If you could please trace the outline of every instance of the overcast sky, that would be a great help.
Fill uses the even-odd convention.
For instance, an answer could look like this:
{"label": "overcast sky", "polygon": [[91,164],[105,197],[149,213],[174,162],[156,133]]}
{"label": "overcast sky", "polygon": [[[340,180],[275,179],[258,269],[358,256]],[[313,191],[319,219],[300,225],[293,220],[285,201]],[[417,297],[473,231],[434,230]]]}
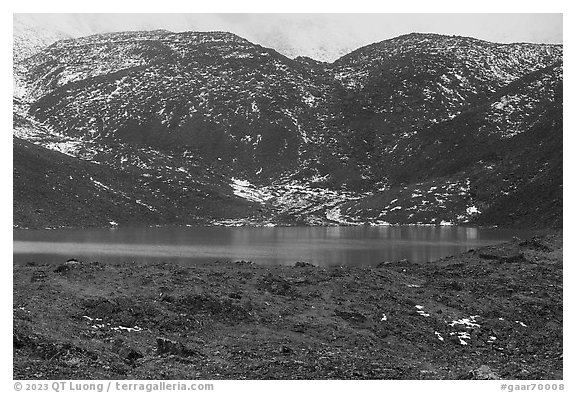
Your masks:
{"label": "overcast sky", "polygon": [[261,45],[271,47],[288,56],[306,55],[321,60],[330,61],[358,47],[411,32],[428,32],[469,36],[490,41],[506,43],[515,42],[562,43],[562,14],[14,14],[15,32],[18,26],[25,25],[50,30],[55,29],[70,36],[79,36],[104,32],[131,30],[165,29],[177,32],[190,30],[201,31],[222,30],[232,32]]}

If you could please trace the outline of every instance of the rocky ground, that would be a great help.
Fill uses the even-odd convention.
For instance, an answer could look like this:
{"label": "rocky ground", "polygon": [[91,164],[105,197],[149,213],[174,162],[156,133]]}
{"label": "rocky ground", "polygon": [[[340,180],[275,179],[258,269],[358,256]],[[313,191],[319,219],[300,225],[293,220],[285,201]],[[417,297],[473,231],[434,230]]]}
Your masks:
{"label": "rocky ground", "polygon": [[422,265],[407,261],[385,262],[374,268],[335,267],[321,268],[299,263],[294,266],[260,266],[246,262],[197,265],[156,264],[152,265],[128,264],[114,265],[72,260],[59,266],[35,263],[14,266],[13,341],[14,339],[14,379],[508,379],[563,379],[562,232],[482,248]]}

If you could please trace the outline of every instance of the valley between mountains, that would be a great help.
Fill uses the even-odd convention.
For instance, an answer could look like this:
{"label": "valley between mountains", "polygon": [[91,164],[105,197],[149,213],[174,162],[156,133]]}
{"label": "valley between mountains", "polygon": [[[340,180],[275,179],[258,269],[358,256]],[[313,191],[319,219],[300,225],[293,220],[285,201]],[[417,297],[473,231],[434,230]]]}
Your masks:
{"label": "valley between mountains", "polygon": [[48,46],[26,47],[26,40],[15,40],[15,51],[27,54],[14,58],[14,226],[20,229],[123,225],[369,225],[414,224],[449,225],[466,223],[531,228],[561,227],[562,223],[562,45],[498,44],[470,38],[429,34],[409,34],[360,48],[329,64],[302,57],[292,59],[227,32],[117,32],[58,41]]}

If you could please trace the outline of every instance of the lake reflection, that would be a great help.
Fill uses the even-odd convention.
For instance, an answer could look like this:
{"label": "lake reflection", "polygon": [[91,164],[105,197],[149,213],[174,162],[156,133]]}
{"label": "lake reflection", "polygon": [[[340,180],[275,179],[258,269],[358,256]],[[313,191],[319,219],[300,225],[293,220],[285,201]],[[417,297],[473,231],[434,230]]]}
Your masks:
{"label": "lake reflection", "polygon": [[218,260],[224,261],[249,260],[261,264],[293,264],[297,261],[305,261],[319,265],[375,265],[383,261],[392,261],[406,258],[411,261],[421,263],[462,252],[474,247],[509,240],[514,236],[528,236],[526,232],[498,229],[448,226],[438,227],[421,226],[363,227],[271,227],[260,228],[240,227],[189,227],[40,230],[14,230],[14,263],[37,262],[60,263],[70,258],[106,262],[118,262],[129,261],[148,262],[170,261],[195,263]]}

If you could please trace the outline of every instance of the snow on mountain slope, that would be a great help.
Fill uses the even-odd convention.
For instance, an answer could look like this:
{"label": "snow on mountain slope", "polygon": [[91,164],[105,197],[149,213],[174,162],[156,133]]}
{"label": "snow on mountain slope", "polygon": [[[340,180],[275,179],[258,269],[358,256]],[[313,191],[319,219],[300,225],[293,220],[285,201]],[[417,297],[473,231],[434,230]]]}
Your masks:
{"label": "snow on mountain slope", "polygon": [[367,128],[376,129],[375,144],[382,143],[379,139],[386,139],[389,134],[404,134],[413,132],[416,128],[440,122],[452,118],[471,105],[475,105],[519,77],[552,64],[562,59],[562,47],[557,45],[513,44],[496,44],[470,38],[429,34],[410,34],[363,47],[335,61],[330,67],[335,76],[346,89],[341,110],[342,123],[345,128],[358,129]]}
{"label": "snow on mountain slope", "polygon": [[552,68],[547,67],[528,78],[521,78],[518,80],[524,82],[519,89],[513,89],[511,85],[503,92],[498,101],[494,102],[490,105],[490,110],[486,118],[489,123],[488,128],[506,138],[510,138],[530,129],[542,114],[539,112],[537,107],[553,102],[556,98],[558,86],[562,85],[563,75],[563,68],[562,64],[556,64]]}
{"label": "snow on mountain slope", "polygon": [[[560,59],[562,53],[561,45],[549,44],[499,44],[466,37],[432,34],[412,33],[366,46],[356,50],[338,59],[332,64],[336,77],[346,85],[362,87],[374,74],[374,70],[381,70],[386,64],[395,62],[406,63],[411,62],[412,71],[417,75],[426,71],[422,66],[432,59],[442,63],[446,72],[436,76],[451,84],[466,84],[466,79],[470,77],[474,80],[482,81],[489,84],[486,88],[491,89],[493,83],[503,85],[530,71],[534,71]],[[433,75],[435,70],[429,70]]]}
{"label": "snow on mountain slope", "polygon": [[[174,33],[156,32],[107,34],[59,42],[26,62],[30,93],[37,98],[32,107],[33,114],[39,119],[67,134],[90,139],[113,138],[165,149],[195,150],[230,165],[233,157],[254,173],[263,167],[265,176],[276,166],[287,167],[296,165],[306,153],[307,147],[323,129],[322,119],[329,116],[320,104],[330,93],[331,85],[324,82],[323,76],[309,72],[307,68],[269,49],[260,47],[229,33]],[[230,154],[231,149],[237,152],[234,157]]]}
{"label": "snow on mountain slope", "polygon": [[[119,171],[137,174],[138,201],[159,211],[171,211],[181,204],[210,222],[226,224],[394,224],[401,223],[440,224],[468,222],[478,217],[523,182],[510,180],[509,176],[534,177],[534,166],[524,157],[539,149],[540,163],[552,163],[555,146],[542,132],[535,132],[562,102],[557,91],[562,82],[562,46],[525,44],[502,45],[468,38],[415,33],[363,47],[329,64],[302,57],[293,60],[228,32],[180,33],[160,31],[110,33],[60,41],[19,62],[23,98],[15,98],[15,135],[45,147]],[[187,200],[191,194],[204,201],[217,195],[215,205],[228,206],[229,210],[199,210]],[[499,179],[490,186],[488,176]],[[142,197],[148,192],[151,202]]]}
{"label": "snow on mountain slope", "polygon": [[14,16],[13,27],[13,59],[15,64],[26,58],[31,56],[46,47],[61,39],[71,38],[71,35],[53,26],[43,26],[35,24]]}

